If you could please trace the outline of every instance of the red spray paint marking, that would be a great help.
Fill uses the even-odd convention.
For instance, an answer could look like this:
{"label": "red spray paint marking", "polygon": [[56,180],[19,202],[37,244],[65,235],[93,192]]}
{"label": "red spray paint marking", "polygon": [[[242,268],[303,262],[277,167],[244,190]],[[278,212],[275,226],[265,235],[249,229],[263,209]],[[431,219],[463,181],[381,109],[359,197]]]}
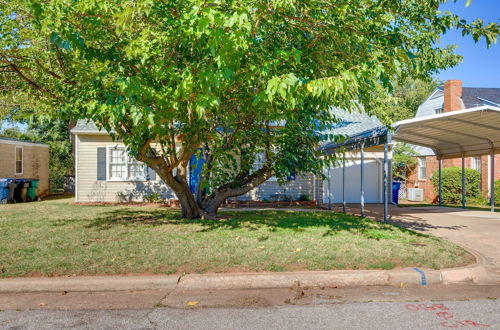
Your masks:
{"label": "red spray paint marking", "polygon": [[444,304],[431,304],[433,305],[421,304],[416,305],[414,304],[408,304],[404,306],[408,310],[413,312],[426,311],[431,311],[435,312],[436,317],[444,321],[440,322],[441,326],[449,328],[468,327],[491,327],[487,324],[482,324],[471,320],[459,321],[453,320],[455,317]]}

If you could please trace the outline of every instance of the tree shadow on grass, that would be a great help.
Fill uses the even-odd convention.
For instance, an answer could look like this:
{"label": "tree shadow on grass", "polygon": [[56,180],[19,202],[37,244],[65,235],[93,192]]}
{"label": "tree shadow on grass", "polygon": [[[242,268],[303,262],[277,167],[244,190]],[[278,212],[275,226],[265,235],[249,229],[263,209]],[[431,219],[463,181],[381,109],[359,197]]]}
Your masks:
{"label": "tree shadow on grass", "polygon": [[200,232],[208,232],[218,230],[235,230],[242,229],[252,231],[264,229],[272,233],[281,230],[291,230],[295,232],[300,232],[310,228],[325,228],[324,237],[334,235],[344,231],[375,239],[390,237],[399,231],[417,237],[428,237],[426,235],[407,229],[351,215],[331,212],[270,211],[255,211],[223,212],[223,218],[216,220],[201,219],[191,220],[182,218],[179,212],[170,210],[146,209],[141,210],[124,208],[106,212],[100,216],[92,219],[86,224],[84,228],[95,228],[101,230],[109,229],[115,226],[128,226],[149,225],[153,226],[174,225],[194,225],[201,226]]}

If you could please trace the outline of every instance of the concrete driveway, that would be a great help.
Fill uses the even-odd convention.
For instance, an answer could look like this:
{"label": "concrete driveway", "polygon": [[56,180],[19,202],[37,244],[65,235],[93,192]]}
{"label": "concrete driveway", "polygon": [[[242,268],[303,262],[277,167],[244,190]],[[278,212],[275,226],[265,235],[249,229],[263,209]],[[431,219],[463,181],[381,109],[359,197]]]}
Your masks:
{"label": "concrete driveway", "polygon": [[[480,262],[484,262],[487,267],[496,273],[500,274],[500,213],[492,213],[488,211],[475,211],[444,207],[398,207],[390,206],[390,222],[424,233],[429,233],[456,243],[472,251],[481,256],[483,260],[477,260]],[[367,217],[374,218],[378,220],[383,219],[382,205],[378,204],[368,204],[365,208]],[[359,205],[349,205],[348,212],[359,215]],[[336,206],[335,210],[340,209]]]}

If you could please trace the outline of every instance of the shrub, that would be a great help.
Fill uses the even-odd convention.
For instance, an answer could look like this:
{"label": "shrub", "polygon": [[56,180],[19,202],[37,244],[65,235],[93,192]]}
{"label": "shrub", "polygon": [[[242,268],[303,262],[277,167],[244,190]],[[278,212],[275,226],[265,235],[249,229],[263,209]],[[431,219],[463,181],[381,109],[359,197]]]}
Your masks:
{"label": "shrub", "polygon": [[479,194],[479,196],[475,198],[470,198],[467,200],[467,204],[473,206],[488,206],[489,204],[489,200],[488,196],[481,194]]}
{"label": "shrub", "polygon": [[153,193],[149,195],[143,197],[147,202],[152,203],[158,203],[162,201],[160,195],[156,192]]}
{"label": "shrub", "polygon": [[[457,204],[461,203],[462,195],[462,188],[461,177],[462,169],[459,167],[451,167],[442,169],[442,197],[443,203],[450,204]],[[466,198],[477,198],[480,194],[479,185],[480,187],[480,173],[474,169],[465,168],[465,186]],[[431,180],[436,192],[438,192],[439,178],[438,172],[437,171],[432,175]]]}
{"label": "shrub", "polygon": [[298,201],[312,201],[312,197],[306,194],[303,194],[299,196]]}

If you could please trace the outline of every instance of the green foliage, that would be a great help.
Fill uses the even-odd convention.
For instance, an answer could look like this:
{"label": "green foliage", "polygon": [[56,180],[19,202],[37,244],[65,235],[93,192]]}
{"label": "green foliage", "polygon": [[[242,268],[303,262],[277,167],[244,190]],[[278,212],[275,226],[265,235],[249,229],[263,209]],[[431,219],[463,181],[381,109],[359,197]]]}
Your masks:
{"label": "green foliage", "polygon": [[474,206],[485,206],[490,205],[489,199],[487,196],[480,193],[477,197],[475,197],[467,199],[467,205]]}
{"label": "green foliage", "polygon": [[160,196],[156,191],[155,193],[153,193],[144,197],[144,198],[147,202],[154,203],[158,203],[162,201],[161,197]]}
{"label": "green foliage", "polygon": [[[64,187],[64,176],[73,173],[73,162],[72,147],[69,134],[68,123],[62,120],[49,118],[41,116],[32,116],[27,120],[22,120],[27,126],[26,131],[22,131],[17,128],[9,128],[0,130],[0,136],[2,136],[35,142],[40,142],[48,144],[50,152],[49,165],[49,179],[51,191],[59,190]],[[17,116],[16,119],[22,119]],[[8,119],[13,117],[7,117]]]}
{"label": "green foliage", "polygon": [[392,165],[393,169],[393,178],[398,181],[406,181],[408,173],[412,171],[416,166],[417,162],[416,157],[420,155],[411,147],[413,146],[403,143],[397,143],[394,148],[393,151]]}
{"label": "green foliage", "polygon": [[313,200],[311,196],[307,194],[303,194],[299,196],[298,201],[311,201]]}
{"label": "green foliage", "polygon": [[[457,204],[461,203],[462,197],[462,182],[461,175],[462,171],[461,167],[442,168],[442,199],[444,204]],[[480,192],[479,188],[480,184],[480,173],[476,170],[465,168],[465,186],[466,198],[476,198],[480,196]],[[437,171],[431,176],[431,181],[437,193],[438,190],[439,180],[439,175]]]}
{"label": "green foliage", "polygon": [[393,105],[390,109],[390,117],[394,122],[407,119],[414,118],[419,107],[441,83],[435,79],[429,80],[425,80],[408,78],[395,85],[393,94],[394,100]]}
{"label": "green foliage", "polygon": [[[209,2],[197,0],[176,1],[48,0],[11,0],[0,3],[0,58],[2,66],[0,98],[8,105],[24,106],[57,117],[90,119],[127,145],[132,155],[148,164],[178,194],[185,209],[195,204],[184,178],[189,158],[201,148],[206,160],[196,198],[198,206],[203,209],[213,201],[220,203],[227,198],[244,194],[274,175],[283,184],[289,173],[314,173],[321,176],[323,165],[335,161],[335,154],[323,160],[317,146],[322,140],[336,138],[319,133],[336,121],[335,108],[352,109],[362,105],[367,112],[388,124],[394,117],[389,109],[394,103],[393,91],[398,82],[411,77],[426,80],[440,70],[456,65],[461,59],[450,47],[438,48],[439,35],[456,28],[478,40],[484,37],[488,45],[496,40],[499,30],[496,24],[485,24],[479,20],[469,23],[454,14],[438,12],[440,1],[401,0],[338,0],[334,5],[319,1],[217,0]],[[252,166],[258,155],[264,155],[260,168]],[[158,142],[159,147],[152,148],[151,142]]]}

